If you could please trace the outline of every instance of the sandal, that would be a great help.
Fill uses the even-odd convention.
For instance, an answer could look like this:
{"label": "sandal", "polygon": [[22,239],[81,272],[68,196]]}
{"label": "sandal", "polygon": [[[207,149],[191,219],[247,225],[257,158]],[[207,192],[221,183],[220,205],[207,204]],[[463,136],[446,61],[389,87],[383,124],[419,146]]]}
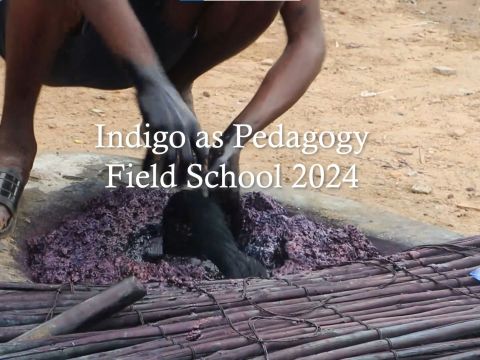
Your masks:
{"label": "sandal", "polygon": [[0,204],[6,207],[10,211],[11,217],[8,222],[6,227],[0,230],[0,239],[6,237],[11,234],[16,224],[16,213],[19,201],[23,192],[24,186],[25,185],[20,179],[16,171],[9,169],[0,169]]}

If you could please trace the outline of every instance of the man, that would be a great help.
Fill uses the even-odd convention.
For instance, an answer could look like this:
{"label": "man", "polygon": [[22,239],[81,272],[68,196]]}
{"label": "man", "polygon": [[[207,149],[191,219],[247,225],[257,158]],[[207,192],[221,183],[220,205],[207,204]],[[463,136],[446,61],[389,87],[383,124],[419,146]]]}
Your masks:
{"label": "man", "polygon": [[[268,73],[252,100],[225,131],[223,148],[210,154],[209,164],[215,166],[225,162],[233,169],[238,165],[239,154],[228,140],[234,136],[235,124],[250,124],[255,132],[264,128],[292,106],[304,93],[321,69],[325,51],[319,4],[319,0],[241,2],[183,2],[175,0],[0,0],[0,13],[4,19],[3,42],[0,49],[6,60],[6,80],[4,105],[0,127],[0,236],[4,236],[12,230],[18,203],[24,186],[28,179],[37,150],[33,125],[34,110],[42,84],[57,86],[86,86],[105,89],[116,89],[136,86],[139,106],[144,120],[151,131],[182,131],[189,140],[182,149],[170,149],[162,160],[163,168],[175,163],[180,177],[184,175],[189,165],[195,162],[206,163],[206,149],[195,147],[196,135],[200,128],[191,106],[191,88],[193,81],[203,73],[247,47],[266,30],[279,12],[283,17],[288,37],[288,42],[283,53]],[[149,152],[144,161],[145,167],[160,160]]]}

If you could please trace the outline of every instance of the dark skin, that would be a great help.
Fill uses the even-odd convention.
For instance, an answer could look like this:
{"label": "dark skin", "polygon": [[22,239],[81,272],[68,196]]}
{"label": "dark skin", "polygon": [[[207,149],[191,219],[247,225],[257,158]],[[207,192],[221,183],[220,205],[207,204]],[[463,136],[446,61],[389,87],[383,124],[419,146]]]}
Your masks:
{"label": "dark skin", "polygon": [[[283,53],[268,73],[251,101],[230,124],[224,133],[225,144],[221,149],[210,154],[209,167],[213,169],[224,163],[233,169],[238,168],[239,149],[233,149],[230,140],[235,134],[232,124],[250,124],[255,132],[263,129],[291,107],[304,93],[320,71],[325,53],[323,33],[318,0],[304,0],[293,2],[236,2],[182,3],[177,0],[167,0],[161,19],[179,31],[198,30],[198,35],[181,59],[166,74],[145,32],[127,0],[10,0],[7,24],[6,55],[7,66],[4,105],[0,130],[0,167],[14,168],[23,180],[27,181],[37,151],[33,125],[34,112],[41,86],[50,82],[49,73],[56,53],[68,33],[80,23],[82,14],[92,24],[111,50],[123,61],[137,91],[138,102],[145,121],[153,131],[183,131],[189,140],[183,149],[169,151],[162,163],[165,167],[176,162],[180,177],[186,172],[186,167],[196,161],[206,163],[206,150],[195,146],[196,135],[200,128],[192,107],[190,90],[195,79],[218,64],[243,50],[262,34],[280,11],[288,34],[288,42]],[[5,227],[11,216],[8,210],[0,204],[0,229]],[[160,160],[147,153],[145,166]]]}

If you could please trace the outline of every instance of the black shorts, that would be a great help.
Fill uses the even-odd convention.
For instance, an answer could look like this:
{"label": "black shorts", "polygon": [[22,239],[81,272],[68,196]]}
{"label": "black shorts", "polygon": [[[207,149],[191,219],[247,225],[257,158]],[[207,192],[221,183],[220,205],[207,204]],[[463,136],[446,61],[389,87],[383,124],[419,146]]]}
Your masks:
{"label": "black shorts", "polygon": [[[80,27],[68,35],[57,54],[49,77],[46,83],[53,86],[81,86],[105,89],[118,89],[130,87],[131,83],[120,60],[111,53],[90,23],[84,21]],[[147,33],[153,46],[167,72],[185,52],[193,40],[194,34],[181,33],[172,29],[160,21],[163,0],[130,0],[131,5]],[[6,7],[9,0],[0,0],[0,55],[5,56],[5,29]]]}

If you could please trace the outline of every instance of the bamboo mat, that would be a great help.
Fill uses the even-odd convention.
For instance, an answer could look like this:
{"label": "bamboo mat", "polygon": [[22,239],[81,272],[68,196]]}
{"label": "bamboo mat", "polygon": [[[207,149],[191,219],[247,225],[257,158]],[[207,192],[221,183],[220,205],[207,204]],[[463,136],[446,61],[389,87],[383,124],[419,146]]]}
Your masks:
{"label": "bamboo mat", "polygon": [[74,334],[58,336],[43,340],[16,342],[8,341],[65,310],[97,294],[106,288],[84,286],[0,283],[0,359],[176,359],[313,359],[480,359],[480,284],[476,270],[480,269],[480,235],[442,245],[422,246],[386,258],[345,264],[309,273],[264,280],[259,279],[225,280],[198,283],[186,289],[167,287],[154,283],[148,285],[148,295],[132,306],[113,316]]}

